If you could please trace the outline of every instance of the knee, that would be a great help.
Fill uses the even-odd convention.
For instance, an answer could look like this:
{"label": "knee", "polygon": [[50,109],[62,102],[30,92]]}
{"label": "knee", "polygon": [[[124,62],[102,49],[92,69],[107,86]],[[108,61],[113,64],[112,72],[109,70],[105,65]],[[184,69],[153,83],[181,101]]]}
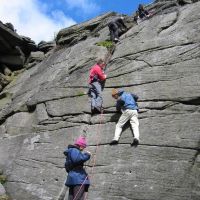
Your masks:
{"label": "knee", "polygon": [[119,123],[117,123],[116,126],[116,128],[120,128],[120,129],[124,126]]}

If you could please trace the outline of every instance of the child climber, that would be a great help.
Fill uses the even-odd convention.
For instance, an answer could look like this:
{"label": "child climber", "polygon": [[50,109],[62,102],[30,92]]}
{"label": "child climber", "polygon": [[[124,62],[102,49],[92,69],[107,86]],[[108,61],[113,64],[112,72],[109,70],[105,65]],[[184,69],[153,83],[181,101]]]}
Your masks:
{"label": "child climber", "polygon": [[91,67],[89,77],[89,87],[88,96],[91,97],[91,113],[93,114],[98,113],[102,113],[103,110],[102,105],[103,103],[102,92],[105,82],[107,76],[106,75],[103,71],[106,65],[105,61],[101,59],[99,59],[95,65]]}
{"label": "child climber", "polygon": [[117,111],[120,111],[121,109],[122,114],[117,124],[116,125],[115,134],[113,139],[110,143],[110,145],[113,145],[118,144],[119,139],[121,135],[122,129],[126,122],[130,120],[130,124],[131,124],[134,135],[133,145],[138,145],[139,143],[139,130],[138,111],[138,106],[136,102],[137,102],[138,96],[134,94],[129,93],[122,90],[113,89],[112,92],[112,97],[117,100],[116,107]]}
{"label": "child climber", "polygon": [[[86,192],[88,192],[88,190],[90,183],[88,176],[83,166],[85,162],[89,160],[92,154],[88,151],[83,151],[86,147],[87,146],[85,137],[81,136],[75,141],[74,145],[69,145],[67,149],[64,152],[65,157],[66,155],[66,160],[65,167],[68,173],[67,179],[65,183],[65,186],[69,187],[69,193],[68,200],[84,200],[85,198]],[[62,191],[60,195],[59,200],[64,200],[65,196],[65,195],[61,194],[63,193]],[[62,190],[66,192],[66,187]]]}

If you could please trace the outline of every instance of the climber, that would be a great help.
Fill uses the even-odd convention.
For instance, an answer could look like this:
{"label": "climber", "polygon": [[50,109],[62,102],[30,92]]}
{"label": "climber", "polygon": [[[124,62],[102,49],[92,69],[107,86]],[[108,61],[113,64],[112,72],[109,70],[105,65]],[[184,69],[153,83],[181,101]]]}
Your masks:
{"label": "climber", "polygon": [[103,103],[102,92],[105,82],[106,78],[106,74],[104,74],[103,69],[104,69],[106,65],[104,61],[101,59],[100,58],[97,62],[97,64],[93,66],[92,67],[90,71],[89,78],[89,87],[88,96],[91,97],[91,110],[92,114],[99,113],[101,113],[103,110],[102,105]]}
{"label": "climber", "polygon": [[187,4],[191,4],[192,2],[192,0],[177,0],[178,4],[181,6],[183,6]]}
{"label": "climber", "polygon": [[118,144],[119,139],[122,131],[122,128],[127,121],[130,120],[130,123],[134,134],[133,145],[138,145],[139,143],[139,130],[138,111],[138,107],[137,103],[138,97],[137,95],[126,92],[122,90],[113,89],[112,92],[112,97],[117,100],[116,105],[117,112],[121,110],[122,114],[117,124],[116,125],[115,134],[113,139],[110,143],[110,145]]}
{"label": "climber", "polygon": [[108,24],[109,29],[110,33],[111,39],[113,42],[118,42],[119,40],[120,31],[122,32],[126,32],[127,30],[127,28],[123,21],[124,19],[124,17],[116,17],[112,19]]}
{"label": "climber", "polygon": [[138,24],[139,16],[139,11],[136,11],[134,18],[134,22],[137,24]]}
{"label": "climber", "polygon": [[150,15],[148,11],[144,9],[144,8],[142,4],[139,4],[138,8],[139,18],[142,19],[149,18]]}
{"label": "climber", "polygon": [[[66,161],[65,166],[66,168],[66,163],[72,162],[73,166],[68,172],[67,181],[66,179],[65,185],[65,189],[62,190],[60,194],[58,200],[62,200],[66,199],[66,188],[69,187],[69,189],[68,200],[75,200],[73,199],[79,200],[83,200],[85,199],[85,195],[88,190],[90,183],[90,181],[86,172],[84,168],[83,169],[84,162],[88,161],[91,157],[91,153],[88,151],[83,151],[86,147],[87,146],[85,136],[81,136],[75,141],[74,145],[69,145],[67,149],[63,152],[66,157]],[[63,196],[63,192],[64,190],[65,194]]]}

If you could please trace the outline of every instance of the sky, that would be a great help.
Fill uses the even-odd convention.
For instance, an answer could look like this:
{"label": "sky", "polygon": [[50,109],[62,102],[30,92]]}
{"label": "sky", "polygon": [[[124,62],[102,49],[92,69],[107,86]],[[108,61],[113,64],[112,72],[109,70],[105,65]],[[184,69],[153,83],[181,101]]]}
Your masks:
{"label": "sky", "polygon": [[10,22],[13,24],[18,34],[30,37],[33,40],[37,43],[42,40],[49,41],[53,40],[58,32],[63,28],[69,27],[69,26],[86,21],[99,15],[110,11],[114,11],[123,14],[132,15],[137,8],[138,4],[148,4],[154,1],[152,0],[0,0],[0,19],[3,23]]}

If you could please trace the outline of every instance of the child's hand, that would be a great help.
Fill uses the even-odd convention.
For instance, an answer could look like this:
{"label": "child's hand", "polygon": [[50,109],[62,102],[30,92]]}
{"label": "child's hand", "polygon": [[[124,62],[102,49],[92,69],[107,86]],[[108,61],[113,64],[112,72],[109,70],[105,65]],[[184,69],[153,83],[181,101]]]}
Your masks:
{"label": "child's hand", "polygon": [[84,151],[90,155],[92,155],[92,153],[88,151]]}

